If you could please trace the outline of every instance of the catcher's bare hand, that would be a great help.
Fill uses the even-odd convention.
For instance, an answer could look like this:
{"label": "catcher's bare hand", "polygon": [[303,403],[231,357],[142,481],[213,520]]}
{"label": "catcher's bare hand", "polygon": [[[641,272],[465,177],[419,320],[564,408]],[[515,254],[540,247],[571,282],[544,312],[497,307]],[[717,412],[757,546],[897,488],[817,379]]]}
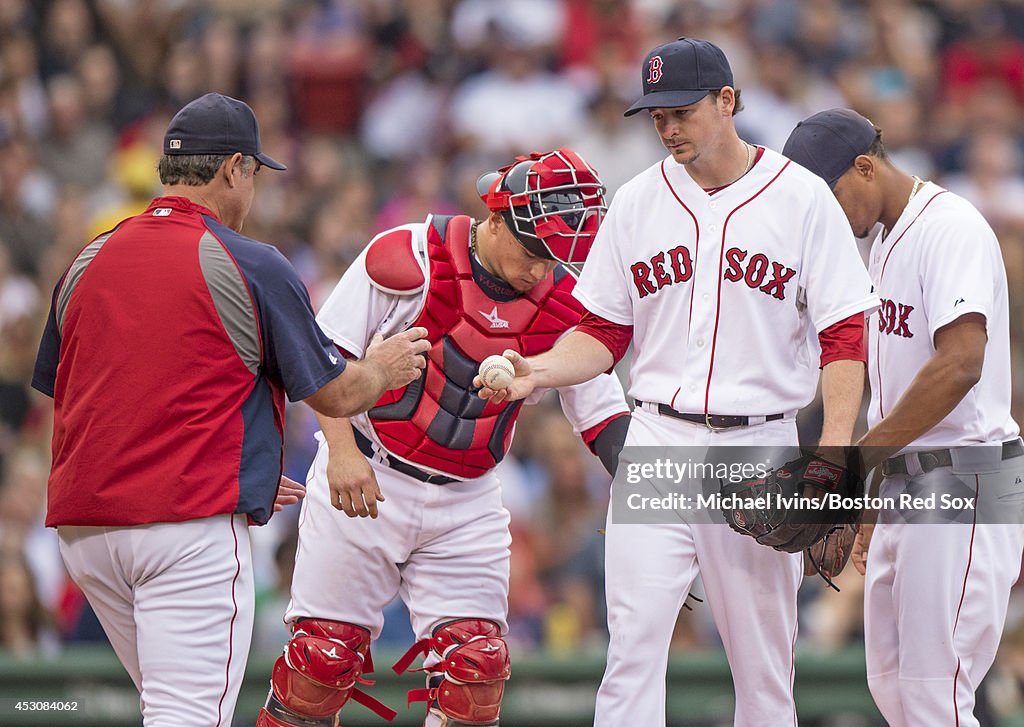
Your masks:
{"label": "catcher's bare hand", "polygon": [[865,575],[866,571],[866,565],[870,542],[873,534],[874,524],[862,524],[853,544],[851,559],[855,568],[859,574]]}
{"label": "catcher's bare hand", "polygon": [[431,344],[425,337],[429,331],[423,327],[413,327],[385,339],[379,333],[374,336],[367,348],[364,360],[378,366],[387,378],[387,389],[400,388],[419,378],[426,363],[425,352],[429,350]]}
{"label": "catcher's bare hand", "polygon": [[285,507],[296,503],[305,497],[306,491],[305,486],[287,477],[282,475],[279,480],[279,484],[273,508],[273,512],[280,512]]}
{"label": "catcher's bare hand", "polygon": [[339,454],[329,456],[327,472],[331,503],[334,508],[342,511],[350,517],[378,517],[378,502],[386,501],[381,492],[371,465],[363,455],[357,452],[351,455]]}
{"label": "catcher's bare hand", "polygon": [[506,401],[513,401],[523,399],[530,395],[535,388],[529,377],[533,370],[527,360],[517,352],[511,349],[507,349],[501,354],[513,364],[515,376],[511,385],[504,389],[492,389],[484,386],[478,374],[473,381],[473,386],[479,388],[478,396],[496,404]]}

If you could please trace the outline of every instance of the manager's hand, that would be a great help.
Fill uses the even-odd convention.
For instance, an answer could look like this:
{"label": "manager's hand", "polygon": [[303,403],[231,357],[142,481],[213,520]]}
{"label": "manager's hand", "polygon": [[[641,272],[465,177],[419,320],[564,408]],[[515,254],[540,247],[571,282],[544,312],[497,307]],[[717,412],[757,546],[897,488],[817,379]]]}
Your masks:
{"label": "manager's hand", "polygon": [[419,378],[426,363],[425,352],[429,350],[431,343],[426,339],[427,329],[423,327],[414,327],[385,339],[379,334],[375,335],[367,348],[364,361],[380,367],[387,380],[386,389],[400,388]]}

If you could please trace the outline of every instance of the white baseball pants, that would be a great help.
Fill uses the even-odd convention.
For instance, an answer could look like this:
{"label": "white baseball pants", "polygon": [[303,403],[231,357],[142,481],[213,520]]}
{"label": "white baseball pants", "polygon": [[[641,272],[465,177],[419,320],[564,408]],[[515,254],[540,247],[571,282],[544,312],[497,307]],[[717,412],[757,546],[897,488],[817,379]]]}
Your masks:
{"label": "white baseball pants", "polygon": [[[793,696],[794,648],[797,632],[797,592],[802,580],[802,556],[778,552],[732,531],[725,523],[640,525],[613,523],[609,514],[606,532],[606,592],[610,638],[607,667],[597,696],[595,727],[620,727],[631,724],[646,727],[663,727],[666,723],[666,674],[670,641],[679,611],[699,571],[707,599],[701,607],[710,608],[727,654],[736,693],[735,725],[745,727],[797,725]],[[680,446],[680,457],[695,457],[707,446],[796,446],[797,435],[794,421],[784,420],[718,432],[691,423],[650,413],[638,407],[633,414],[625,446]]]}
{"label": "white baseball pants", "polygon": [[254,620],[254,588],[248,528],[245,515],[223,515],[197,520],[126,527],[59,526],[58,531],[60,552],[70,575],[87,597],[119,658],[139,690],[144,727],[229,727],[245,671]]}
{"label": "white baseball pants", "polygon": [[[997,506],[1005,509],[999,523],[992,522],[990,510],[987,522],[934,524],[910,523],[883,511],[869,546],[865,588],[865,639],[868,683],[876,704],[890,727],[979,726],[974,710],[976,689],[992,664],[1001,638],[1011,588],[1020,574],[1024,529],[1020,516],[1022,494],[1007,494]],[[985,491],[1024,475],[1024,457],[1006,461],[1005,472],[985,475],[954,475],[949,468],[940,468],[917,478],[916,485],[926,484],[926,490]],[[893,496],[907,488],[906,477],[886,478],[879,493],[883,497]]]}
{"label": "white baseball pants", "polygon": [[458,617],[494,619],[506,633],[510,551],[509,514],[502,504],[500,485],[494,471],[474,480],[444,485],[423,483],[375,461],[370,462],[386,502],[379,503],[379,518],[351,518],[330,504],[326,473],[328,446],[322,442],[307,479],[307,494],[300,514],[298,547],[286,623],[307,616],[353,623],[369,629],[374,640],[381,634],[384,607],[398,594],[408,606],[416,639],[424,638],[438,622]]}

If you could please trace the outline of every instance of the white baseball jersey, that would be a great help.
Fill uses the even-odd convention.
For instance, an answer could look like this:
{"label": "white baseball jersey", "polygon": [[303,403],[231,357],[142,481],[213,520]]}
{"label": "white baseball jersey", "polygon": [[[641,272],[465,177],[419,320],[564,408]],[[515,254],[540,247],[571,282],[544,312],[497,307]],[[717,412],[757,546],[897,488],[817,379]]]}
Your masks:
{"label": "white baseball jersey", "polygon": [[872,247],[869,270],[883,303],[871,317],[868,328],[871,399],[867,418],[871,427],[890,411],[924,364],[935,353],[934,332],[968,312],[985,315],[988,339],[981,379],[947,417],[911,445],[916,449],[1002,442],[1014,438],[1020,431],[1010,414],[1011,387],[1007,281],[998,241],[987,222],[967,200],[932,183],[926,183],[912,198],[890,232],[883,240],[881,230]]}
{"label": "white baseball jersey", "polygon": [[[969,496],[976,502],[956,523],[940,522],[946,511],[882,511],[869,547],[865,585],[865,645],[868,682],[874,700],[888,723],[897,727],[949,724],[976,727],[975,691],[992,664],[1001,636],[1011,588],[1019,576],[1024,542],[1020,482],[1024,474],[1024,456],[999,461],[1000,447],[982,447],[953,466],[885,478],[879,494],[894,500],[905,492],[924,499],[933,494]],[[908,451],[1002,443],[1017,437],[1018,427],[1010,415],[1010,362],[1006,274],[996,236],[979,212],[962,197],[927,182],[911,199],[888,235],[874,239],[869,268],[883,302],[869,322],[869,373],[872,395],[867,419],[872,426],[888,414],[935,351],[934,332],[967,313],[984,314],[988,338],[981,379],[941,422],[912,443]],[[932,518],[942,524],[921,524]]]}
{"label": "white baseball jersey", "polygon": [[[878,305],[843,211],[821,179],[767,149],[750,171],[739,180],[709,196],[671,156],[644,171],[617,191],[574,293],[590,311],[618,324],[633,326],[634,351],[628,393],[641,401],[668,404],[681,412],[756,416],[794,413],[814,397],[821,355],[816,333],[837,322]],[[729,659],[736,690],[735,724],[796,724],[792,691],[793,649],[797,631],[797,590],[802,579],[801,556],[777,552],[723,526],[637,525],[614,522],[610,509],[606,530],[606,579],[611,640],[606,670],[597,698],[595,726],[608,727],[629,722],[655,727],[665,724],[664,662],[678,613],[698,570]],[[641,409],[634,410],[626,446],[796,446],[797,434],[794,418],[718,431]],[[756,580],[755,598],[734,598],[729,589],[740,579]],[[616,479],[613,494],[628,485]]]}
{"label": "white baseball jersey", "polygon": [[670,157],[645,170],[619,190],[600,229],[574,294],[590,311],[613,322],[633,326],[634,355],[629,378],[629,395],[639,400],[669,404],[678,411],[730,415],[763,415],[795,412],[813,400],[818,376],[820,351],[816,334],[834,323],[878,305],[844,213],[825,184],[809,172],[767,148],[746,176],[710,196]]}
{"label": "white baseball jersey", "polygon": [[[318,324],[340,347],[360,358],[373,335],[379,333],[385,337],[407,329],[419,316],[426,299],[427,286],[414,295],[396,295],[384,292],[370,281],[365,268],[365,249],[346,272],[317,315]],[[627,411],[621,386],[615,376],[603,375],[584,383],[558,389],[563,411],[577,434],[617,414]],[[430,219],[423,223],[409,224],[394,229],[410,230],[427,278],[426,235]],[[378,441],[365,413],[352,419],[354,426],[373,441]],[[542,397],[546,390],[534,392],[526,403],[534,403]],[[483,318],[494,315],[494,311],[478,311]],[[500,303],[494,308],[500,315]],[[418,464],[421,469],[433,471]]]}

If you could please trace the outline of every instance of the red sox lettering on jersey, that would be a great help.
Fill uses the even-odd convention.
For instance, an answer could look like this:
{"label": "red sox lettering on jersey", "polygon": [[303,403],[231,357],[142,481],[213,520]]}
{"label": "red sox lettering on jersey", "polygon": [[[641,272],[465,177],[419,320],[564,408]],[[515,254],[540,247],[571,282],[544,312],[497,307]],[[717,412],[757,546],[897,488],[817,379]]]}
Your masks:
{"label": "red sox lettering on jersey", "polygon": [[[699,187],[684,168],[669,157],[621,187],[603,223],[576,292],[590,311],[618,324],[634,326],[634,348],[629,395],[637,400],[667,404],[680,411],[757,415],[798,410],[814,398],[820,363],[811,336],[836,322],[877,305],[845,216],[829,190],[818,185],[816,178],[769,149],[763,149],[751,170],[731,185],[710,195]],[[760,366],[748,376],[729,375],[755,349],[761,352]]]}
{"label": "red sox lettering on jersey", "polygon": [[895,302],[889,299],[882,298],[880,307],[878,311],[878,328],[880,333],[898,336],[911,339],[914,335],[910,328],[909,318],[915,306]]}
{"label": "red sox lettering on jersey", "polygon": [[[732,282],[742,282],[752,289],[756,289],[779,300],[786,299],[786,284],[796,275],[796,270],[780,262],[771,260],[765,254],[758,252],[748,256],[748,250],[731,247],[724,253],[728,266],[723,275],[724,280]],[[689,281],[693,273],[693,264],[691,252],[685,245],[677,245],[646,260],[636,261],[629,267],[640,299],[655,293],[665,286]]]}

